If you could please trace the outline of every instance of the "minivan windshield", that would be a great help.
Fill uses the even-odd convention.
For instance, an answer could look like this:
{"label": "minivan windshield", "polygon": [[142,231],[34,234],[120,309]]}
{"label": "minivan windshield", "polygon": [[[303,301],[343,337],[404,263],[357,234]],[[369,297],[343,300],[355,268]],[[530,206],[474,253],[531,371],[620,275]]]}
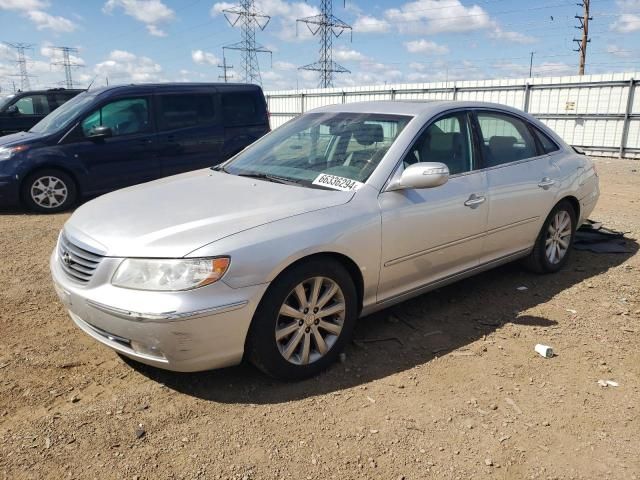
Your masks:
{"label": "minivan windshield", "polygon": [[412,117],[396,115],[360,113],[328,112],[305,114],[287,123],[261,139],[226,163],[220,169],[231,174],[261,178],[265,180],[288,182],[321,188],[344,190],[354,190],[368,179],[397,137]]}
{"label": "minivan windshield", "polygon": [[86,105],[92,102],[96,98],[94,94],[83,92],[65,103],[48,115],[28,131],[33,133],[50,134],[55,133],[69,126],[75,120],[77,115],[84,109]]}

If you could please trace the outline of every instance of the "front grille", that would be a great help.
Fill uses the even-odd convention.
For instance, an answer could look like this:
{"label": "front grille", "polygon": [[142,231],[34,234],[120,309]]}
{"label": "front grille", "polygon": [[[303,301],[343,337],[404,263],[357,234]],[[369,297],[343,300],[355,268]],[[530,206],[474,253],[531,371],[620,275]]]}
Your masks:
{"label": "front grille", "polygon": [[92,277],[97,267],[103,258],[101,255],[91,252],[76,245],[69,241],[62,232],[58,246],[58,255],[60,264],[65,273],[72,279],[81,283],[87,283]]}

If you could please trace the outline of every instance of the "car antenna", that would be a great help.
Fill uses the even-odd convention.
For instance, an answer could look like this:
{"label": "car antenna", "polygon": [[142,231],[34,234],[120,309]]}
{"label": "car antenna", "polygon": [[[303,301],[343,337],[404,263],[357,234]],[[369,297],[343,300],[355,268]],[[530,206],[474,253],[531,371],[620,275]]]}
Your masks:
{"label": "car antenna", "polygon": [[95,76],[94,77],[90,83],[87,88],[87,90],[88,92],[95,81],[97,77],[97,75]]}

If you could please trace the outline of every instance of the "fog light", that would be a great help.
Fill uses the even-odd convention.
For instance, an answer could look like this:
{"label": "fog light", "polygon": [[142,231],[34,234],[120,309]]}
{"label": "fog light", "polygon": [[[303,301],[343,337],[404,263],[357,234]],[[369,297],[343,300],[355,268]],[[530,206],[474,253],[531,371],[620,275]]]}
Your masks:
{"label": "fog light", "polygon": [[148,345],[144,343],[132,340],[130,343],[132,349],[137,353],[143,355],[150,356],[163,359],[167,359],[164,355],[158,348],[156,345]]}

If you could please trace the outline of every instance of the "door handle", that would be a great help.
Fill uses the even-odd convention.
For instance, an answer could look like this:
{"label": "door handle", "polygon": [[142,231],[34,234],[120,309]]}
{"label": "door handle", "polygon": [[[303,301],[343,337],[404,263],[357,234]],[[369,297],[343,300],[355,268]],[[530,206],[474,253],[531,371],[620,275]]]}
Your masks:
{"label": "door handle", "polygon": [[553,180],[548,177],[544,177],[540,183],[538,183],[538,185],[540,188],[547,189],[555,184],[555,180]]}
{"label": "door handle", "polygon": [[486,197],[482,196],[479,196],[475,194],[472,194],[467,201],[464,202],[464,205],[471,208],[475,208],[486,201]]}

